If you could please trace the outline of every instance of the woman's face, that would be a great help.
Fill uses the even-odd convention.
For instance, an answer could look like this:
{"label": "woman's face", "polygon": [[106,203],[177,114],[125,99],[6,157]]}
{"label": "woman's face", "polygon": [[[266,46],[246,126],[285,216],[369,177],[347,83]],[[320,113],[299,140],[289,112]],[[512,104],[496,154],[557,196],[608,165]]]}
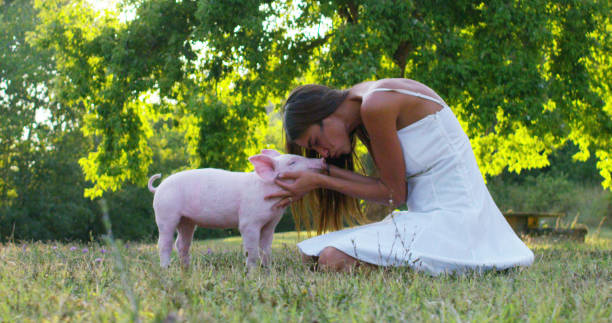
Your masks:
{"label": "woman's face", "polygon": [[300,137],[295,140],[295,143],[303,147],[317,151],[323,158],[337,158],[343,154],[349,154],[351,151],[351,145],[348,134],[344,125],[338,118],[329,117],[322,120],[322,126],[318,124],[311,125]]}

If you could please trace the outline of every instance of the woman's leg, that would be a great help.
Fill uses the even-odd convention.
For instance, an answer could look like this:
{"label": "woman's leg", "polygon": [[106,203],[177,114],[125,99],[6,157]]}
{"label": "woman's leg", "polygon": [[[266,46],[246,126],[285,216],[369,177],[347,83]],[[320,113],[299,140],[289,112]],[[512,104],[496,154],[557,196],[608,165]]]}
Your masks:
{"label": "woman's leg", "polygon": [[320,252],[318,263],[321,270],[326,271],[347,272],[357,265],[359,261],[343,252],[333,247],[326,247]]}
{"label": "woman's leg", "polygon": [[374,265],[360,261],[337,249],[333,247],[327,247],[322,250],[319,256],[318,263],[321,270],[325,271],[348,272],[357,267],[365,266],[371,269],[376,267]]}
{"label": "woman's leg", "polygon": [[366,266],[370,268],[375,268],[376,266],[368,263],[362,262],[333,247],[325,247],[318,257],[306,255],[300,251],[301,258],[303,263],[309,265],[314,265],[323,271],[349,272],[351,270],[359,266]]}
{"label": "woman's leg", "polygon": [[302,260],[302,263],[309,265],[315,264],[317,261],[318,257],[312,256],[307,255],[303,253],[298,249],[299,252]]}

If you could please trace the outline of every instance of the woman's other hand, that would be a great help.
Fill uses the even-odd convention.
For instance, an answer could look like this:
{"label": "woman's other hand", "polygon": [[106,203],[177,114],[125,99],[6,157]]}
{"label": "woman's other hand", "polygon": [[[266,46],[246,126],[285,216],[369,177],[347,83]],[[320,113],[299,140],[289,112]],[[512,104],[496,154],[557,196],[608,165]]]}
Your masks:
{"label": "woman's other hand", "polygon": [[281,198],[272,208],[283,208],[287,206],[292,202],[299,199],[312,190],[320,187],[320,178],[321,174],[308,171],[299,171],[295,172],[286,172],[278,175],[274,182],[284,190],[265,196],[264,199]]}

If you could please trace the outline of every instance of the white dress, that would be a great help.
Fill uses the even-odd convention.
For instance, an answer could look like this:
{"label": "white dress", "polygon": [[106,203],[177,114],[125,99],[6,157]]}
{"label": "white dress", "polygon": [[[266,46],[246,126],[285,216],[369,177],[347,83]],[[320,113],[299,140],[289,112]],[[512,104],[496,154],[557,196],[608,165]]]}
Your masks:
{"label": "white dress", "polygon": [[535,257],[532,252],[518,237],[503,216],[490,195],[480,172],[468,138],[450,108],[440,100],[418,93],[401,89],[379,89],[373,91],[393,91],[433,101],[443,106],[441,110],[397,131],[405,160],[407,184],[407,211],[394,211],[382,221],[325,234],[298,243],[299,248],[305,255],[318,256],[324,248],[330,246],[338,249],[351,256],[368,263],[384,266],[409,266],[416,270],[428,272],[433,275],[471,270],[503,269],[516,266],[529,266]]}

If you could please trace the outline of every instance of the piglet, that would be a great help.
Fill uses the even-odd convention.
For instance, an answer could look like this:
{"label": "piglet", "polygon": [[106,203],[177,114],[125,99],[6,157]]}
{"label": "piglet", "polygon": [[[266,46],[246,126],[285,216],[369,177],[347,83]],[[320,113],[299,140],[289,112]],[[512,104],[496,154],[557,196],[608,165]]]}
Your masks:
{"label": "piglet", "polygon": [[[275,150],[265,149],[259,154],[248,158],[255,168],[255,172],[234,172],[210,168],[189,170],[176,173],[165,179],[156,189],[152,183],[162,175],[153,175],[148,182],[148,189],[154,193],[153,206],[159,233],[158,247],[161,267],[169,267],[174,231],[178,231],[176,246],[182,266],[188,266],[190,261],[189,251],[196,225],[208,228],[238,228],[243,238],[243,243],[247,256],[246,264],[248,269],[256,267],[259,258],[264,266],[269,265],[271,245],[274,231],[285,209],[272,209],[278,199],[264,200],[264,196],[279,191],[280,187],[273,182],[279,173],[290,171],[320,171],[326,167],[324,159],[315,159],[289,154],[281,154]],[[260,249],[263,253],[260,259]]]}

